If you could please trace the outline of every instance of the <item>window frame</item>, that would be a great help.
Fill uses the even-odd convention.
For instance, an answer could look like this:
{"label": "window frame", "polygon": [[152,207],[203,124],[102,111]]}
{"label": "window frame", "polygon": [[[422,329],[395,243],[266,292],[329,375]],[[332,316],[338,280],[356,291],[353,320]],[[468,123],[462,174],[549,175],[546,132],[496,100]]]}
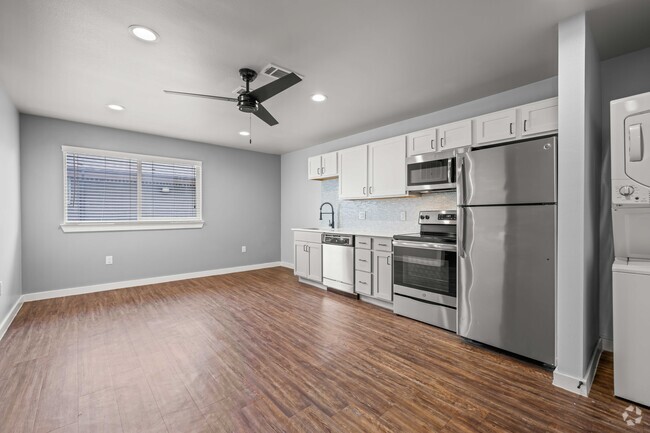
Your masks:
{"label": "window frame", "polygon": [[[202,161],[123,152],[117,151],[61,145],[62,155],[63,179],[63,222],[59,225],[63,232],[97,232],[120,231],[153,230],[182,229],[198,229],[203,227],[205,223],[203,219]],[[138,221],[68,221],[67,190],[68,183],[67,168],[67,157],[69,153],[94,156],[120,158],[136,160],[138,165],[137,182],[137,205]],[[189,165],[194,166],[197,172],[196,179],[196,189],[197,217],[166,219],[141,219],[142,201],[142,162],[149,162],[170,164]]]}

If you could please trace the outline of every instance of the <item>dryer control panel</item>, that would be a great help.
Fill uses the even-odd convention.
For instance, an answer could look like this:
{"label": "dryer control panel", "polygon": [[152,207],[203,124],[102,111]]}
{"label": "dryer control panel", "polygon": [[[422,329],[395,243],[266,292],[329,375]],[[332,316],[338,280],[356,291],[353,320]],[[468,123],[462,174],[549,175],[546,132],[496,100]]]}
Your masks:
{"label": "dryer control panel", "polygon": [[647,206],[650,202],[650,189],[629,179],[627,180],[612,180],[612,204],[617,205],[625,205],[638,204]]}

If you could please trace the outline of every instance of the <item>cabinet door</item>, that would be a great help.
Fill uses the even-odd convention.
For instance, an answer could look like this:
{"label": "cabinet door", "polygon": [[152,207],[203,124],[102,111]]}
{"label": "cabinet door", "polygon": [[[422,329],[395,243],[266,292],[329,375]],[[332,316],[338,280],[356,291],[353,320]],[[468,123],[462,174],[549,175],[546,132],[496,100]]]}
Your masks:
{"label": "cabinet door", "polygon": [[309,272],[309,253],[307,249],[307,242],[294,242],[294,274],[300,277],[308,278]]}
{"label": "cabinet door", "polygon": [[339,198],[344,199],[353,199],[366,198],[368,193],[367,189],[368,169],[368,145],[363,145],[346,149],[339,152]]}
{"label": "cabinet door", "polygon": [[308,158],[308,179],[315,179],[321,177],[321,155]]}
{"label": "cabinet door", "polygon": [[337,152],[330,152],[332,153],[325,154],[321,156],[321,175],[324,177],[333,177],[338,175],[338,156]]}
{"label": "cabinet door", "polygon": [[520,113],[521,129],[521,136],[524,137],[553,132],[558,129],[558,102],[556,97],[550,99],[519,107]]}
{"label": "cabinet door", "polygon": [[373,284],[375,292],[375,297],[388,301],[392,301],[392,257],[390,253],[377,251],[373,252],[374,260],[374,272],[373,276],[374,282]]}
{"label": "cabinet door", "polygon": [[517,109],[510,109],[485,115],[474,119],[475,124],[476,140],[477,145],[498,142],[503,140],[514,139],[516,136],[516,119]]}
{"label": "cabinet door", "polygon": [[369,187],[368,189],[369,197],[373,198],[397,196],[402,196],[406,195],[406,153],[405,136],[401,136],[395,138],[379,141],[369,145]]}
{"label": "cabinet door", "polygon": [[309,265],[308,276],[306,277],[310,280],[321,282],[322,280],[322,244],[307,244],[307,246]]}
{"label": "cabinet door", "polygon": [[439,151],[456,148],[470,146],[472,145],[472,120],[466,120],[458,122],[450,124],[444,125],[438,128],[438,145],[437,150]]}
{"label": "cabinet door", "polygon": [[436,151],[437,135],[437,129],[435,128],[428,129],[409,134],[407,137],[407,156],[411,156]]}

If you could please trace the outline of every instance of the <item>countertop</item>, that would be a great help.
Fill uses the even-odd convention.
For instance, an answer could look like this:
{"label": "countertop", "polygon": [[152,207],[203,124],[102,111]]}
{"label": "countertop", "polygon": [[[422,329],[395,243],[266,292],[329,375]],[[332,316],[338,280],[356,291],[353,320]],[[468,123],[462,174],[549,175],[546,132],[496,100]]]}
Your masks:
{"label": "countertop", "polygon": [[[331,229],[327,228],[292,228],[292,231],[321,232],[319,233],[331,233],[346,234],[358,236],[380,237],[387,238],[392,238],[396,234],[402,234],[406,233],[403,230],[399,231],[388,231],[383,229],[371,230],[364,229],[342,228]],[[412,230],[411,233],[417,232],[417,230]]]}

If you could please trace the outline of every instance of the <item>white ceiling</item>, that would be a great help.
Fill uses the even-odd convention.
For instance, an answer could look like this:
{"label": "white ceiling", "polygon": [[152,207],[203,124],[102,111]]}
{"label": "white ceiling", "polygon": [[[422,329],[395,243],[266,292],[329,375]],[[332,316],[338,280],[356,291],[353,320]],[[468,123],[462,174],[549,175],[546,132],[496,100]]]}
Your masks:
{"label": "white ceiling", "polygon": [[[578,12],[619,2],[615,0],[360,0],[221,0],[0,0],[0,79],[21,112],[273,153],[284,153],[433,111],[556,75],[557,68],[557,22]],[[253,145],[236,133],[248,127],[248,116],[225,102],[165,95],[163,89],[232,96],[231,91],[240,84],[237,70],[244,65],[258,70],[271,61],[305,76],[304,81],[264,104],[281,124],[270,127],[253,117]],[[162,38],[151,45],[133,38],[126,29],[134,23],[152,27]],[[308,97],[315,92],[324,92],[329,98],[325,104],[314,104]],[[108,103],[123,104],[128,110],[116,113],[105,108]],[[269,80],[259,77],[253,87],[264,85]]]}

